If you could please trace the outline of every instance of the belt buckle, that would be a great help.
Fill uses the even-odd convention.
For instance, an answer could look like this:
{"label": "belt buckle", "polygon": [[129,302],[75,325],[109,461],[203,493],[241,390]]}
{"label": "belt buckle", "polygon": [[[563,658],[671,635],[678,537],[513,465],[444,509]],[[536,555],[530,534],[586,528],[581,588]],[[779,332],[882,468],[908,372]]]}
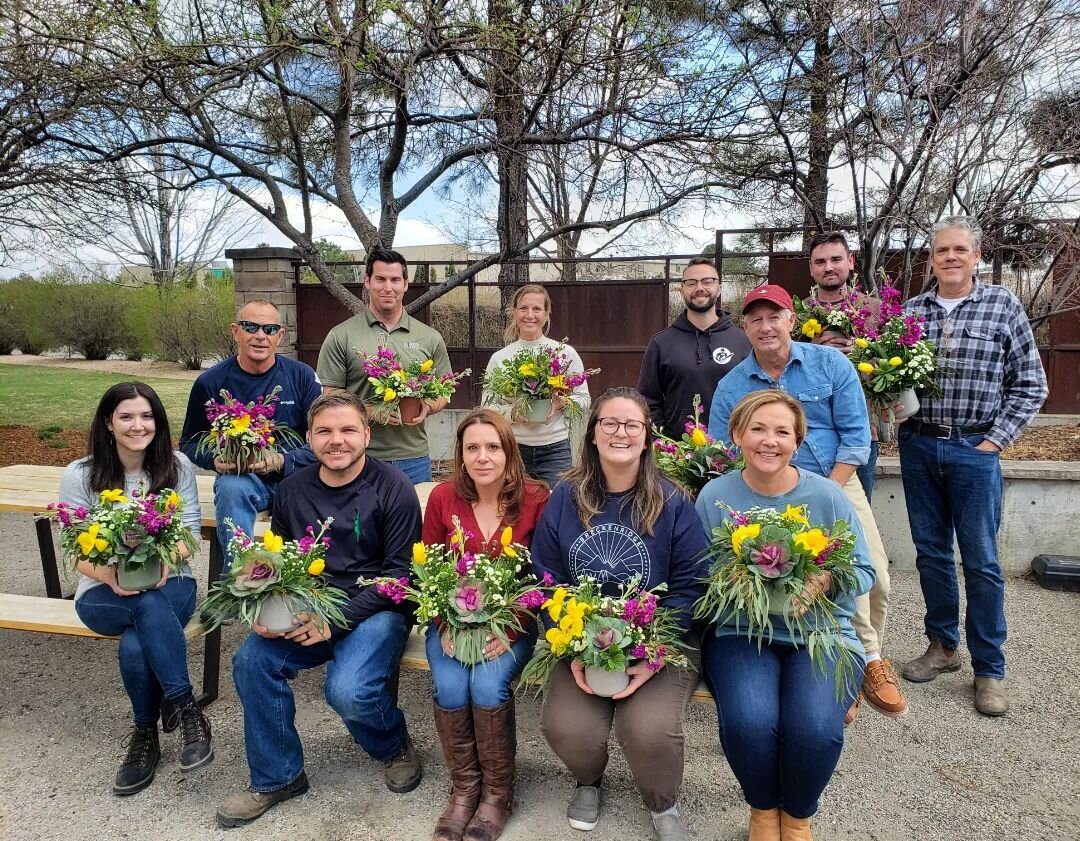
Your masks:
{"label": "belt buckle", "polygon": [[939,439],[950,439],[955,428],[956,427],[950,426],[946,426],[940,425],[938,433],[936,437]]}

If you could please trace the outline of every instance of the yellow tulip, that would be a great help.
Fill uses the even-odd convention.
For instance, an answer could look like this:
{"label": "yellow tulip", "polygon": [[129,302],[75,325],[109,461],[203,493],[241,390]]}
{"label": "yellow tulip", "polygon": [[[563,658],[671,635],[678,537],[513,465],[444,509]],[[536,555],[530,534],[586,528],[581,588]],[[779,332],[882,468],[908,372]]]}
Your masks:
{"label": "yellow tulip", "polygon": [[816,528],[806,532],[795,536],[793,542],[800,549],[805,551],[815,558],[828,546],[829,540],[820,528]]}
{"label": "yellow tulip", "polygon": [[690,436],[692,442],[695,446],[700,448],[708,445],[708,438],[705,432],[699,428],[695,428]]}
{"label": "yellow tulip", "polygon": [[861,349],[865,349],[869,346],[869,342],[864,338],[855,338],[854,342],[855,346]]}
{"label": "yellow tulip", "polygon": [[732,548],[733,552],[736,556],[740,555],[743,542],[748,539],[756,539],[760,534],[762,525],[754,523],[737,527],[732,534]]}
{"label": "yellow tulip", "polygon": [[397,394],[392,388],[386,388],[383,394],[383,401],[387,403],[391,402],[397,398]]}
{"label": "yellow tulip", "polygon": [[170,495],[166,498],[165,503],[168,508],[178,508],[180,504],[181,500],[178,494],[174,491],[169,494]]}
{"label": "yellow tulip", "polygon": [[873,373],[874,369],[873,365],[867,362],[860,362],[857,366],[858,371],[863,374],[869,374]]}
{"label": "yellow tulip", "polygon": [[412,560],[414,565],[423,566],[427,561],[426,545],[420,541],[413,544],[412,553]]}
{"label": "yellow tulip", "polygon": [[801,330],[803,335],[809,338],[813,338],[823,332],[823,327],[816,319],[812,318],[804,323]]}
{"label": "yellow tulip", "polygon": [[889,359],[889,365],[894,368],[900,367],[903,363],[902,357],[895,356]]}
{"label": "yellow tulip", "polygon": [[109,546],[109,542],[106,540],[97,536],[101,526],[95,521],[88,530],[78,535],[76,541],[82,553],[88,559],[93,551],[104,552]]}
{"label": "yellow tulip", "polygon": [[508,557],[513,558],[517,558],[517,551],[512,547],[513,535],[512,527],[506,526],[503,530],[500,536],[500,543],[502,547],[502,553]]}
{"label": "yellow tulip", "polygon": [[803,506],[793,506],[789,504],[782,514],[783,519],[793,522],[800,523],[804,525],[809,525]]}
{"label": "yellow tulip", "polygon": [[420,369],[421,373],[427,373],[432,369],[434,365],[434,361],[431,359],[427,359],[421,364]]}
{"label": "yellow tulip", "polygon": [[518,370],[521,375],[527,377],[534,377],[538,375],[538,367],[533,363],[523,363]]}
{"label": "yellow tulip", "polygon": [[270,552],[277,553],[282,551],[285,539],[275,534],[270,530],[268,530],[264,533],[263,540],[263,545],[266,550]]}
{"label": "yellow tulip", "polygon": [[310,563],[307,569],[308,574],[315,576],[319,575],[325,570],[325,562],[323,558],[318,558]]}
{"label": "yellow tulip", "polygon": [[100,498],[103,503],[125,504],[129,501],[121,489],[109,489],[101,492],[100,494]]}

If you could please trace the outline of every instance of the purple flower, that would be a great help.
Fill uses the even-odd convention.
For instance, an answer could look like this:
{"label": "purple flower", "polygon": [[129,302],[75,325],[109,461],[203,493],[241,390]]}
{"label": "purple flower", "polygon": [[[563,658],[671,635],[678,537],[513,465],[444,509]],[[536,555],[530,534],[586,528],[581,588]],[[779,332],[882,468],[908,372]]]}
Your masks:
{"label": "purple flower", "polygon": [[648,651],[645,645],[638,643],[631,650],[632,657],[636,659],[645,659],[648,655]]}
{"label": "purple flower", "polygon": [[471,552],[465,552],[458,560],[455,567],[458,575],[466,576],[475,563],[475,555]]}
{"label": "purple flower", "polygon": [[787,548],[777,543],[769,543],[759,549],[752,550],[750,554],[751,561],[758,566],[760,574],[769,579],[778,578],[792,569],[790,561],[790,554]]}
{"label": "purple flower", "polygon": [[539,590],[530,590],[518,597],[516,601],[517,604],[529,610],[534,610],[540,607],[546,600],[545,594]]}
{"label": "purple flower", "polygon": [[452,603],[456,611],[460,614],[474,614],[483,608],[485,591],[483,585],[479,583],[469,583],[459,587],[452,598]]}
{"label": "purple flower", "polygon": [[545,571],[542,577],[541,582],[542,586],[547,587],[551,587],[554,583],[554,579],[549,571]]}
{"label": "purple flower", "polygon": [[611,646],[615,641],[616,637],[616,631],[611,628],[605,628],[596,633],[593,638],[593,643],[596,648],[600,650],[604,650]]}
{"label": "purple flower", "polygon": [[395,604],[400,604],[408,595],[407,590],[408,578],[403,577],[395,580],[385,581],[381,581],[375,584],[375,588],[378,593],[384,597],[389,599]]}
{"label": "purple flower", "polygon": [[273,564],[263,560],[255,559],[249,559],[234,576],[232,584],[234,588],[257,593],[265,590],[280,579],[280,569]]}

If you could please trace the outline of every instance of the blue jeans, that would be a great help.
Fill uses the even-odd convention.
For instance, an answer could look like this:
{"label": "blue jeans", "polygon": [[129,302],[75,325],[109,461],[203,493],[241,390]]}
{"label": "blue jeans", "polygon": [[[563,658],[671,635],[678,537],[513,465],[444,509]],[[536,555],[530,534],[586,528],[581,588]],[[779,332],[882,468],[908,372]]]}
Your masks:
{"label": "blue jeans", "polygon": [[444,710],[456,710],[470,705],[482,708],[493,708],[507,702],[510,697],[510,685],[519,675],[530,658],[537,638],[536,625],[531,623],[530,631],[514,642],[510,652],[474,666],[467,666],[443,653],[438,631],[433,625],[428,627],[425,644],[428,660],[432,675],[435,703]]}
{"label": "blue jeans", "polygon": [[[854,698],[853,692],[838,702],[830,663],[824,675],[812,666],[807,649],[779,643],[761,645],[743,636],[717,637],[710,632],[704,641],[702,656],[703,676],[717,704],[721,744],[730,765],[743,790],[745,801],[753,808],[766,810],[779,807],[796,818],[808,818],[818,810],[818,800],[833,774],[843,748],[845,712]],[[861,685],[861,674],[856,675],[855,686]]]}
{"label": "blue jeans", "polygon": [[572,466],[572,458],[569,440],[563,440],[552,444],[537,446],[519,445],[526,474],[532,478],[546,482],[549,487],[553,488],[562,474]]}
{"label": "blue jeans", "polygon": [[228,553],[228,542],[233,532],[224,523],[228,517],[249,536],[254,536],[254,526],[257,513],[269,509],[276,489],[276,483],[268,483],[258,476],[250,472],[240,474],[220,474],[216,477],[214,485],[215,514],[217,523],[216,531],[224,556],[224,565],[223,574],[229,571],[232,559]]}
{"label": "blue jeans", "polygon": [[954,534],[959,547],[967,599],[965,630],[975,676],[1001,678],[1006,674],[1003,647],[1007,633],[1004,611],[1004,582],[997,554],[997,537],[1002,513],[1003,478],[998,454],[975,449],[983,435],[938,439],[914,433],[901,426],[898,432],[900,460],[911,534],[917,552],[916,562],[926,608],[925,631],[928,637],[937,637],[946,648],[955,649],[959,643],[959,595],[953,547]]}
{"label": "blue jeans", "polygon": [[389,463],[402,471],[414,485],[424,482],[432,482],[432,468],[430,456],[419,456],[421,457],[389,460]]}
{"label": "blue jeans", "polygon": [[862,486],[868,502],[872,502],[872,494],[875,481],[875,470],[879,452],[879,441],[870,441],[870,454],[867,464],[861,467],[857,468],[856,473],[859,481]]}
{"label": "blue jeans", "polygon": [[196,607],[196,585],[193,578],[172,577],[161,588],[148,590],[132,596],[118,596],[106,585],[96,586],[86,591],[75,604],[76,613],[86,626],[100,635],[120,636],[118,657],[122,681],[132,704],[134,723],[142,728],[156,726],[163,692],[171,701],[184,700],[193,693],[187,666],[187,647],[183,629]]}
{"label": "blue jeans", "polygon": [[266,639],[251,632],[233,656],[233,681],[244,710],[245,744],[253,791],[268,792],[284,788],[304,771],[303,748],[295,724],[295,698],[290,682],[302,670],[327,664],[324,692],[328,704],[339,714],[356,743],[376,761],[386,761],[400,754],[406,735],[405,719],[388,689],[388,680],[398,666],[409,632],[404,615],[384,610],[362,622],[347,634],[335,628],[330,641],[306,647],[282,638]]}

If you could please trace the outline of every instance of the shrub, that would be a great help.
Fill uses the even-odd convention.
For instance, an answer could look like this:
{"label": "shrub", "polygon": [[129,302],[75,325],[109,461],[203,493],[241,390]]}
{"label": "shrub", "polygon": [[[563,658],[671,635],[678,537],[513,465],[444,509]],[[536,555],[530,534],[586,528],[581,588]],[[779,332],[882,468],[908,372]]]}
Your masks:
{"label": "shrub", "polygon": [[28,275],[24,275],[0,284],[0,347],[5,354],[16,348],[27,354],[39,354],[58,345],[52,328],[56,304],[55,299],[59,285],[56,281],[39,282]]}
{"label": "shrub", "polygon": [[156,314],[152,323],[163,357],[180,363],[190,370],[198,370],[204,360],[227,356],[234,352],[229,326],[233,319],[233,287],[230,283],[212,282],[203,287],[162,287],[159,297]]}
{"label": "shrub", "polygon": [[131,290],[108,283],[67,284],[54,286],[56,303],[53,320],[55,334],[59,343],[81,353],[89,360],[101,360],[133,343],[132,333],[127,320],[127,304]]}
{"label": "shrub", "polygon": [[155,334],[155,319],[159,310],[159,294],[156,286],[149,285],[140,287],[126,289],[125,297],[127,302],[126,319],[129,332],[127,340],[120,350],[129,361],[140,361],[147,356],[160,354],[159,343]]}

